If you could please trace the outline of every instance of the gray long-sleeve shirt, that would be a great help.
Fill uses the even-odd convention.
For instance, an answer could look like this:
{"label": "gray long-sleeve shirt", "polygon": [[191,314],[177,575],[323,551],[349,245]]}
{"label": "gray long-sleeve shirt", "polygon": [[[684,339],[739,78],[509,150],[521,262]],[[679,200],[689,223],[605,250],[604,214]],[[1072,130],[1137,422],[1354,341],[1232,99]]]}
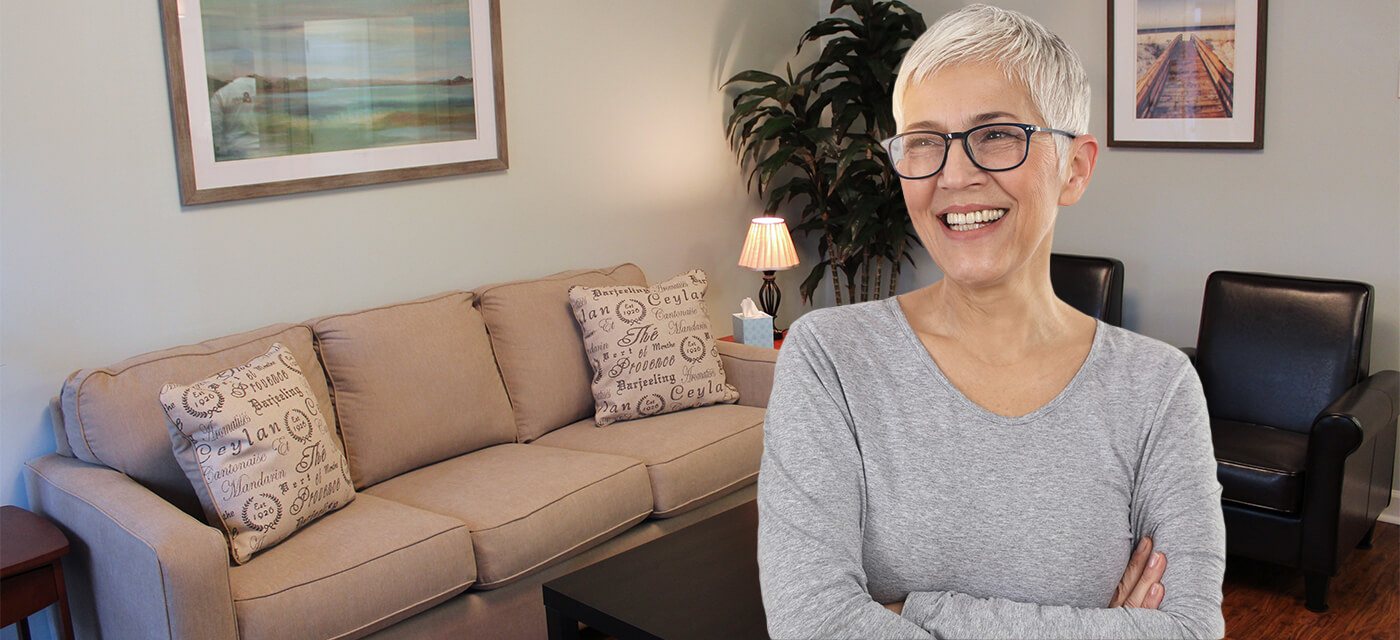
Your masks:
{"label": "gray long-sleeve shirt", "polygon": [[[1134,638],[1223,637],[1225,630],[1221,609],[1225,554],[1225,532],[1205,399],[1198,376],[1183,352],[1155,339],[1099,321],[1088,357],[1063,391],[1045,405],[1021,417],[1000,416],[972,402],[947,380],[911,327],[895,297],[809,312],[794,322],[778,356],[758,483],[760,583],[770,634],[776,638]],[[1107,608],[1134,546],[1145,535],[1168,557],[1164,600],[1158,609]],[[881,604],[905,600],[902,616]]]}

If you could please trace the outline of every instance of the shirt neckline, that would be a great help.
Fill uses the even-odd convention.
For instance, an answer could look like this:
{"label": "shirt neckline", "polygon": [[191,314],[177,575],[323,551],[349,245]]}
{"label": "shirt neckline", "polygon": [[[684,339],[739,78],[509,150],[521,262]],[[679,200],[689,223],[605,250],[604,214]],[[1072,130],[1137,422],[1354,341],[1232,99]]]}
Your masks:
{"label": "shirt neckline", "polygon": [[917,335],[898,301],[897,295],[886,298],[886,304],[908,340],[937,380],[968,410],[987,421],[1004,425],[1017,425],[1032,421],[1050,412],[1067,398],[1087,375],[1089,369],[1099,356],[1106,331],[1105,322],[1095,317],[1095,332],[1089,352],[1073,377],[1055,397],[1040,407],[1020,416],[1006,416],[994,413],[966,397],[958,388],[951,383]]}

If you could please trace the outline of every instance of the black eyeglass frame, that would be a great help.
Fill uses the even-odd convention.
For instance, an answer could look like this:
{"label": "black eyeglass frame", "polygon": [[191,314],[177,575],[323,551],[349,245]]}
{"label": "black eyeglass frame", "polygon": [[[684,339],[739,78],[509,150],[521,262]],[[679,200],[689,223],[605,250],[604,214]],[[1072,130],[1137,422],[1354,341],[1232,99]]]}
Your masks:
{"label": "black eyeglass frame", "polygon": [[[1073,139],[1079,135],[1067,131],[1023,123],[1007,123],[997,122],[980,125],[961,132],[946,133],[929,130],[917,130],[905,132],[879,142],[890,159],[891,170],[898,176],[904,179],[913,180],[925,179],[937,174],[945,167],[953,140],[961,139],[965,154],[972,163],[981,170],[992,172],[1012,171],[1025,163],[1028,157],[1031,140],[1035,132],[1045,132],[1053,134],[1061,134]],[[1022,159],[1013,166],[1000,169],[991,169],[977,161],[968,144],[968,136],[980,130],[1000,126],[1013,126],[1026,131],[1026,144]],[[938,136],[946,141],[943,158],[937,168],[926,175],[914,177],[904,175],[896,169],[891,146],[895,140],[912,134],[921,134]]]}

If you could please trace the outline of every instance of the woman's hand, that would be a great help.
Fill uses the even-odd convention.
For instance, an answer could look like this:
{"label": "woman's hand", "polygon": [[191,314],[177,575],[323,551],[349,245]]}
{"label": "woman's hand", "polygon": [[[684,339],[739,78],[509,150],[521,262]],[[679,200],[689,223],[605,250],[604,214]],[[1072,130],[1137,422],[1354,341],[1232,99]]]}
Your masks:
{"label": "woman's hand", "polygon": [[1164,554],[1152,552],[1153,543],[1150,537],[1143,537],[1131,557],[1114,595],[1109,607],[1123,607],[1156,609],[1164,599],[1165,589],[1160,582],[1166,568],[1166,558]]}

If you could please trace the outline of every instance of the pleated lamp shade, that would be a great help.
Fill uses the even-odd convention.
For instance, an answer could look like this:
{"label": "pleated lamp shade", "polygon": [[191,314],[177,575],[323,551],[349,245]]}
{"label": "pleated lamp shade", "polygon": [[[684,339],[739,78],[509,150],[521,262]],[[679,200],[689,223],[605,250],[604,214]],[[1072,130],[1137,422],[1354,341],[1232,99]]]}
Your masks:
{"label": "pleated lamp shade", "polygon": [[758,271],[783,270],[797,265],[799,261],[789,231],[783,218],[777,217],[760,217],[752,220],[738,265]]}

